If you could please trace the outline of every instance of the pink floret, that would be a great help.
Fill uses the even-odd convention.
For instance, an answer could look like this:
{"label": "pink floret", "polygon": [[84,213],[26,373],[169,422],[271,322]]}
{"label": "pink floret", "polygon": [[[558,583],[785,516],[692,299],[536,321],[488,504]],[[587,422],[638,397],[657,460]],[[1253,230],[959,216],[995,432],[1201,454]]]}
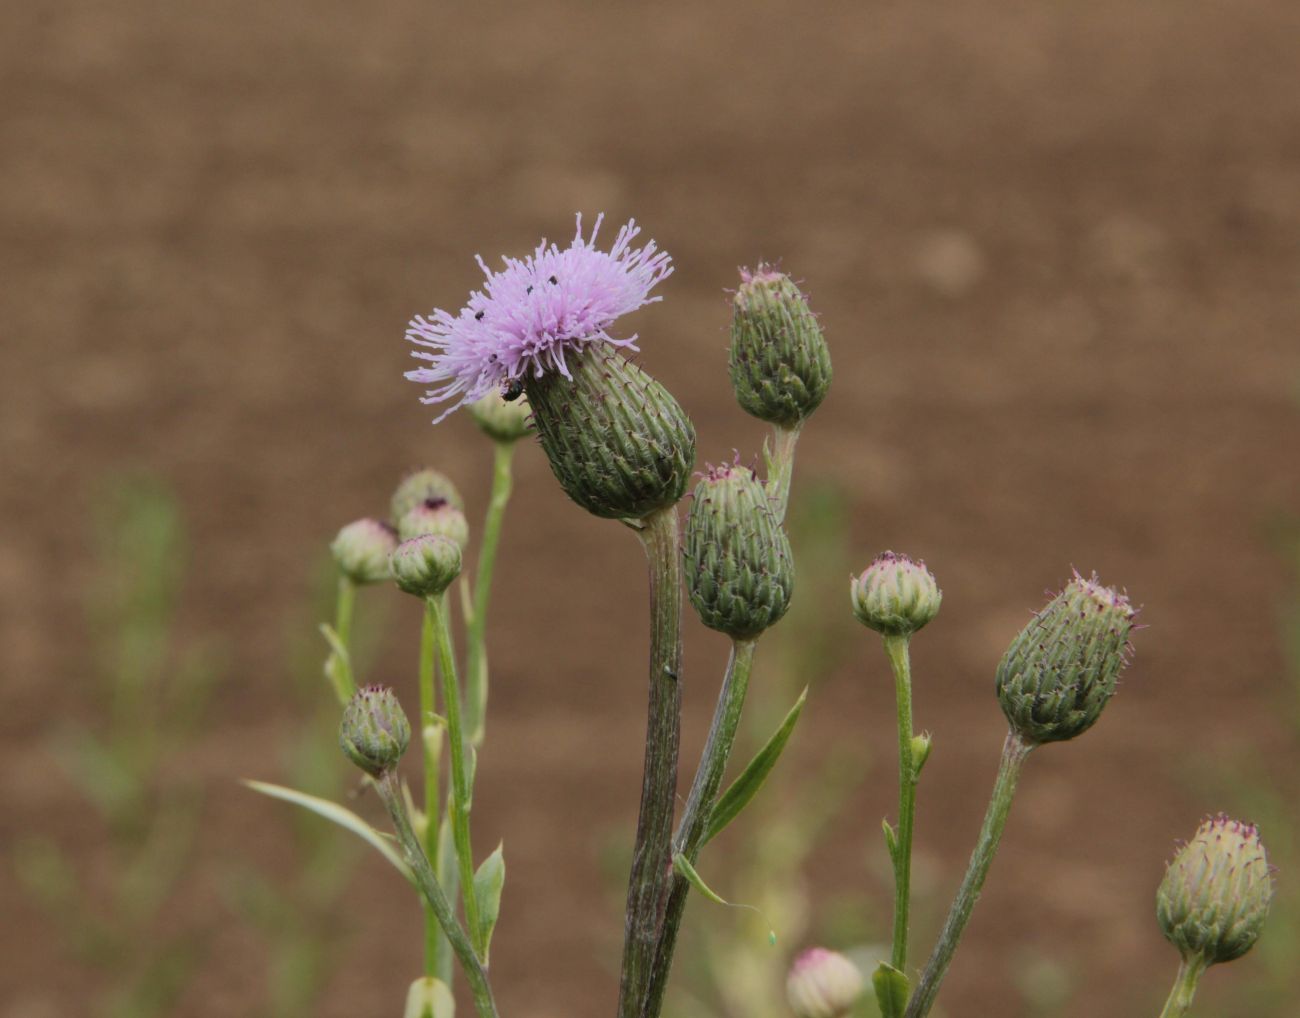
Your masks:
{"label": "pink floret", "polygon": [[422,403],[452,403],[434,422],[440,421],[464,403],[474,401],[510,382],[556,370],[568,378],[566,355],[594,342],[635,349],[636,335],[618,339],[607,332],[619,317],[662,298],[649,296],[651,290],[672,272],[671,258],[651,241],[636,249],[630,245],[640,232],[633,219],[621,228],[609,252],[597,250],[594,244],[604,216],[599,216],[589,238],[582,237],[582,217],[578,214],[575,238],[566,250],[542,240],[532,255],[522,260],[506,257],[502,271],[491,272],[480,256],[477,260],[487,278],[485,288],[472,292],[465,307],[455,315],[441,309],[411,319],[405,336],[419,347],[412,355],[429,363],[406,373],[408,379],[429,385]]}

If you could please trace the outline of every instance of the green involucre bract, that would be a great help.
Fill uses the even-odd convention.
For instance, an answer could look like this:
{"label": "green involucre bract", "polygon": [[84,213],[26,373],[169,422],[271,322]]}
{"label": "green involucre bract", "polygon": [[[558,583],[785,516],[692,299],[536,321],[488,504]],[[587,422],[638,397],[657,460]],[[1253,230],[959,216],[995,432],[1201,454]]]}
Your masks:
{"label": "green involucre bract", "polygon": [[1119,675],[1127,662],[1129,651],[1128,639],[1136,612],[1126,597],[1100,584],[1095,575],[1088,580],[1077,574],[1035,617],[1013,641],[997,668],[996,691],[1002,708],[1013,730],[1029,743],[1036,744],[1073,739],[1092,726],[1115,691]]}
{"label": "green involucre bract", "polygon": [[570,498],[596,516],[620,519],[642,519],[679,501],[687,487],[695,456],[695,430],[671,393],[644,371],[607,346],[591,344],[569,358],[570,379],[555,371],[526,378],[525,390],[532,407],[536,431],[556,477]]}
{"label": "green involucre bract", "polygon": [[795,427],[811,415],[827,394],[832,378],[830,355],[820,325],[795,283],[787,276],[761,264],[753,273],[742,269],[742,282],[734,297],[729,367],[732,384],[741,407],[754,417],[788,428]]}
{"label": "green involucre bract", "polygon": [[752,471],[743,466],[711,467],[695,488],[685,531],[686,581],[691,602],[705,625],[739,639],[753,638],[782,618],[788,607],[794,580],[794,565],[788,538],[773,512],[765,488]]}
{"label": "green involucre bract", "polygon": [[345,706],[339,732],[340,747],[353,764],[373,777],[378,777],[395,767],[408,746],[410,738],[410,725],[402,708],[391,688],[371,685],[358,690]]}

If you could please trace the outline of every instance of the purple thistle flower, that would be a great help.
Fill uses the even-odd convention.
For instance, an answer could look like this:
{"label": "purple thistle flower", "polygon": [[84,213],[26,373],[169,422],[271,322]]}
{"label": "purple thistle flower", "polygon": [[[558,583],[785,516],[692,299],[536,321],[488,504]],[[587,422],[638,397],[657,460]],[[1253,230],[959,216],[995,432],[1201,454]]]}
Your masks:
{"label": "purple thistle flower", "polygon": [[598,216],[589,240],[583,238],[581,214],[577,214],[575,238],[565,251],[543,239],[532,255],[522,260],[504,257],[505,268],[494,274],[479,255],[475,258],[487,278],[484,289],[472,291],[466,304],[457,315],[436,308],[429,317],[415,316],[408,325],[406,338],[421,348],[411,353],[429,365],[406,372],[407,379],[431,385],[422,400],[425,404],[456,401],[435,420],[436,424],[458,408],[514,381],[554,371],[571,378],[565,355],[597,342],[636,350],[636,335],[618,340],[607,331],[620,316],[663,298],[648,293],[672,272],[671,258],[651,241],[638,249],[630,246],[640,232],[633,219],[621,228],[609,252],[596,250],[595,243],[604,215]]}

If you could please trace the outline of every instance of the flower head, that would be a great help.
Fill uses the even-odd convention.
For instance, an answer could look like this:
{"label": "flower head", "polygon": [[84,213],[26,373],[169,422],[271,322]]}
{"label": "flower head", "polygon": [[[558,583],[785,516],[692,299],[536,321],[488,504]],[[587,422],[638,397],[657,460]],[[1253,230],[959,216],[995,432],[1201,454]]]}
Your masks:
{"label": "flower head", "polygon": [[581,214],[571,246],[563,250],[543,239],[532,255],[524,259],[504,258],[504,269],[493,273],[479,256],[477,260],[487,279],[483,289],[472,292],[466,305],[455,315],[441,309],[411,319],[405,336],[419,347],[412,355],[429,363],[406,374],[407,379],[429,385],[423,403],[453,403],[438,417],[439,422],[465,402],[472,402],[515,381],[553,371],[569,378],[566,355],[596,342],[635,349],[636,335],[617,339],[608,332],[619,317],[662,298],[649,296],[651,290],[672,272],[671,258],[651,241],[636,249],[631,244],[641,231],[632,219],[620,229],[608,253],[594,247],[603,217],[599,216],[589,238],[583,236]]}

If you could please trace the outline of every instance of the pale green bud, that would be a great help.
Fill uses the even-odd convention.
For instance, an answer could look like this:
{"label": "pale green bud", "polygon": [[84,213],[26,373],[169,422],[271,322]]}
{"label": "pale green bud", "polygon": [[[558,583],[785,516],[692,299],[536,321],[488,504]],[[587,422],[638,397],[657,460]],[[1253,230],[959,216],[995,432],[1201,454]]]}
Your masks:
{"label": "pale green bud", "polygon": [[864,979],[858,967],[844,955],[824,948],[817,947],[806,950],[795,959],[787,978],[787,999],[796,1018],[844,1018],[850,1014],[856,1001],[864,990]]}
{"label": "pale green bud", "polygon": [[341,573],[357,584],[368,584],[381,582],[389,579],[389,557],[398,544],[396,532],[387,523],[371,518],[363,518],[345,526],[338,533],[330,547],[336,564]]}
{"label": "pale green bud", "polygon": [[1185,960],[1202,959],[1207,965],[1234,960],[1247,952],[1257,940],[1268,912],[1273,892],[1271,872],[1256,825],[1235,821],[1222,814],[1204,821],[1191,841],[1182,847],[1168,866],[1157,893],[1157,918],[1165,937],[1177,947]]}
{"label": "pale green bud", "polygon": [[640,520],[676,503],[685,491],[695,456],[695,432],[691,423],[670,393],[643,370],[603,344],[590,344],[566,360],[572,378],[555,371],[525,378],[525,389],[532,407],[535,427],[554,474],[572,500],[598,517]]}
{"label": "pale green bud", "polygon": [[456,508],[463,510],[464,505],[462,497],[450,479],[440,472],[431,468],[423,468],[409,473],[399,484],[391,499],[391,520],[395,527],[413,507],[430,500],[441,500],[449,503]]}
{"label": "pale green bud", "polygon": [[506,443],[514,442],[528,434],[530,430],[529,422],[531,411],[527,398],[521,394],[509,401],[496,389],[468,406],[469,412],[480,429],[495,441]]}
{"label": "pale green bud", "polygon": [[729,366],[731,381],[741,408],[755,417],[790,429],[810,416],[827,394],[832,376],[830,354],[819,324],[796,284],[787,276],[761,263],[755,271],[742,270],[742,281],[734,297]]}
{"label": "pale green bud", "polygon": [[1095,575],[1089,580],[1077,574],[1016,637],[997,668],[996,687],[999,702],[1013,730],[1031,745],[1071,739],[1091,728],[1116,689],[1119,674],[1128,661],[1128,639],[1136,612],[1125,596],[1100,584]]}
{"label": "pale green bud", "polygon": [[752,639],[779,620],[788,608],[794,581],[794,564],[788,539],[773,510],[763,483],[745,466],[710,467],[695,488],[685,531],[685,576],[690,600],[705,625],[739,639]]}
{"label": "pale green bud", "polygon": [[340,747],[353,764],[373,777],[380,777],[395,767],[409,744],[411,731],[408,721],[392,689],[377,685],[368,685],[357,691],[345,706],[339,732]]}
{"label": "pale green bud", "polygon": [[443,593],[458,576],[462,567],[461,550],[452,538],[441,535],[424,535],[401,543],[391,556],[390,567],[397,585],[405,592],[420,597],[436,596]]}
{"label": "pale green bud", "polygon": [[441,499],[430,499],[416,505],[405,514],[398,523],[398,537],[402,542],[424,535],[439,535],[452,538],[463,551],[469,540],[469,525],[463,512],[449,502]]}
{"label": "pale green bud", "polygon": [[928,732],[924,732],[914,736],[911,741],[913,772],[914,777],[919,775],[931,752],[932,746],[932,735]]}
{"label": "pale green bud", "polygon": [[937,615],[943,598],[934,577],[922,562],[915,562],[907,556],[887,551],[877,557],[865,571],[851,582],[851,597],[854,614],[863,624],[886,636],[908,636],[923,627]]}

